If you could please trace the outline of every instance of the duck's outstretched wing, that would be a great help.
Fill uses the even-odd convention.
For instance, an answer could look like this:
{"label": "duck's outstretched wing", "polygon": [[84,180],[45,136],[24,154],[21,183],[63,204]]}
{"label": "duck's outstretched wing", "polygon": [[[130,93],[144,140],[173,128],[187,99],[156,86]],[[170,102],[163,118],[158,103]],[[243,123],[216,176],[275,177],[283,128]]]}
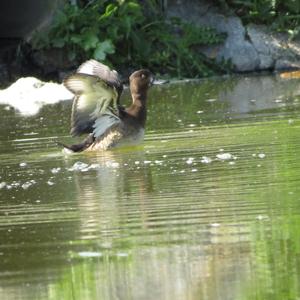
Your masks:
{"label": "duck's outstretched wing", "polygon": [[[119,122],[118,113],[118,104],[117,102],[120,94],[118,92],[116,86],[108,82],[97,76],[90,74],[77,73],[66,78],[63,83],[75,96],[73,102],[71,122],[71,135],[79,135],[85,133],[93,133],[95,121],[105,115],[109,115],[110,123]],[[107,124],[103,121],[103,125]]]}
{"label": "duck's outstretched wing", "polygon": [[91,59],[81,64],[77,70],[77,73],[79,73],[91,75],[98,77],[104,81],[109,85],[116,88],[117,91],[119,95],[119,97],[123,89],[123,85],[119,75],[117,71],[113,70],[112,70],[107,66],[93,59]]}

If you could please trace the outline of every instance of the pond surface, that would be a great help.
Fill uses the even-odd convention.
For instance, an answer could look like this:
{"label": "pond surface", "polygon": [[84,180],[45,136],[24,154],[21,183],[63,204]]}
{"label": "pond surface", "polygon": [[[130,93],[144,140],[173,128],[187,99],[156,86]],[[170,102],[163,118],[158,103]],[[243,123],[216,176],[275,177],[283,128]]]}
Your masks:
{"label": "pond surface", "polygon": [[214,299],[300,299],[300,119],[300,79],[284,80],[274,76],[217,78],[200,81],[176,83],[153,87],[149,96],[149,116],[145,141],[141,146],[99,153],[64,155],[53,141],[73,142],[68,133],[71,102],[67,101],[43,106],[36,116],[23,116],[6,104],[0,107],[0,299],[40,300],[45,299],[140,299]]}

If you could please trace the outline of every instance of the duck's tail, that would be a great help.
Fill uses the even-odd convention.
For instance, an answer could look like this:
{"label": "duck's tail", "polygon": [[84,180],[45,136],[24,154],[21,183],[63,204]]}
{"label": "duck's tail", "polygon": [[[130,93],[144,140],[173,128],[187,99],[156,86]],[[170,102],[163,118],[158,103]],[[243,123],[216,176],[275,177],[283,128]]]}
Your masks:
{"label": "duck's tail", "polygon": [[90,134],[87,138],[80,143],[71,145],[67,145],[58,141],[56,141],[56,144],[65,148],[72,151],[73,152],[81,152],[88,148],[95,140],[95,139],[93,135],[94,134]]}

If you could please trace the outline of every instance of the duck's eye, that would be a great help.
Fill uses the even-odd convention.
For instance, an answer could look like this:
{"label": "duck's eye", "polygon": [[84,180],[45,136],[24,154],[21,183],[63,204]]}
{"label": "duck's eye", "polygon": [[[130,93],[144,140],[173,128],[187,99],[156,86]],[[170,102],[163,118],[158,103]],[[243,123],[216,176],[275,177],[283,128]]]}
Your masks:
{"label": "duck's eye", "polygon": [[147,77],[146,76],[143,72],[141,75],[142,80],[143,79]]}

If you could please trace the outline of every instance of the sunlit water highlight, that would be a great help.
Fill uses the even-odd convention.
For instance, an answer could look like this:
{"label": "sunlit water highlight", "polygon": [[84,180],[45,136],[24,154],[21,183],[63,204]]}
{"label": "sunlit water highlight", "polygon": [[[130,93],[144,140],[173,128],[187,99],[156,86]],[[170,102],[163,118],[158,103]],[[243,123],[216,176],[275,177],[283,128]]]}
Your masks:
{"label": "sunlit water highlight", "polygon": [[223,299],[297,299],[300,295],[299,277],[300,273],[300,197],[299,129],[300,91],[299,79],[285,80],[273,76],[220,78],[165,85],[152,88],[149,98],[149,118],[145,142],[137,147],[98,153],[64,155],[53,141],[58,139],[65,142],[73,141],[68,134],[71,103],[67,101],[43,106],[37,115],[24,117],[7,105],[1,106],[0,133],[0,299]]}

